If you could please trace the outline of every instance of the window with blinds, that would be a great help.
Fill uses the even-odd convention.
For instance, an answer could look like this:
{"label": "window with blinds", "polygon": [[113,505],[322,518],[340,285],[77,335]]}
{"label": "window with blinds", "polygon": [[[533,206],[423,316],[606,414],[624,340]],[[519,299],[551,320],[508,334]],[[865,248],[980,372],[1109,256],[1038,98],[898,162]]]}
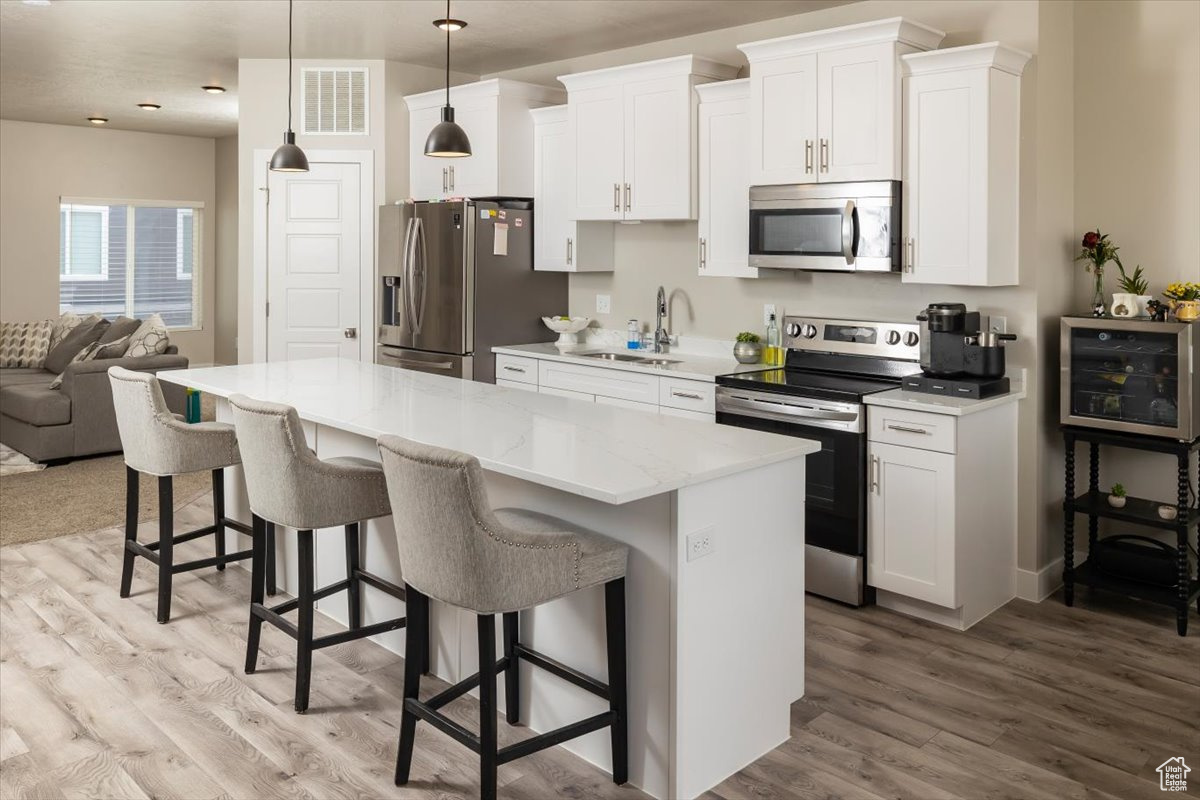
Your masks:
{"label": "window with blinds", "polygon": [[201,327],[199,266],[202,204],[103,200],[72,201],[64,198],[60,204],[60,310],[86,315],[96,312],[110,318],[123,315],[141,319],[159,313],[170,329],[193,329]]}

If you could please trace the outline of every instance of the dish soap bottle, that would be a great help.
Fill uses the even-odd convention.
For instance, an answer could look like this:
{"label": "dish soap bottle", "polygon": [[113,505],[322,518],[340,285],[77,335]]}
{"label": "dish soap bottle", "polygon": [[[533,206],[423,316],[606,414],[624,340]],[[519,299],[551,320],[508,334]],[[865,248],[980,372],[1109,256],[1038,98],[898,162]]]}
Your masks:
{"label": "dish soap bottle", "polygon": [[783,362],[783,357],[781,343],[780,331],[777,324],[775,314],[770,314],[766,334],[765,363],[772,366],[780,366]]}
{"label": "dish soap bottle", "polygon": [[641,344],[640,326],[637,319],[628,320],[627,349],[634,350],[639,349]]}

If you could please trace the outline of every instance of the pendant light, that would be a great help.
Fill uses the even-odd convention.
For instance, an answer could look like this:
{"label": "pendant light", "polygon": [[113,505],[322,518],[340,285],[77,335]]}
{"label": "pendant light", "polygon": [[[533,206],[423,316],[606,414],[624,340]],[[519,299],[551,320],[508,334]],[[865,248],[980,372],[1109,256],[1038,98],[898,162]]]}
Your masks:
{"label": "pendant light", "polygon": [[454,110],[450,103],[450,33],[454,30],[460,30],[466,27],[466,22],[450,18],[450,2],[447,0],[446,18],[434,21],[434,26],[446,31],[446,102],[441,114],[441,122],[434,127],[427,139],[424,150],[425,155],[436,157],[463,157],[472,155],[471,147],[467,134],[454,120]]}
{"label": "pendant light", "polygon": [[309,172],[309,163],[304,153],[295,143],[295,135],[292,129],[292,38],[293,0],[289,0],[288,55],[288,127],[284,136],[284,143],[274,152],[270,164],[270,170],[281,172]]}

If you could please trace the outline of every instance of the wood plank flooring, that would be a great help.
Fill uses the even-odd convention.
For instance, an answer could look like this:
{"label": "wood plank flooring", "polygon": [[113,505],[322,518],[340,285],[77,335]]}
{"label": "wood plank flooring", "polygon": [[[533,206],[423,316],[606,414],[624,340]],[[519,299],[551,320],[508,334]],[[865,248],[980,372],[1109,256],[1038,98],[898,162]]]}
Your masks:
{"label": "wood plank flooring", "polygon": [[[315,654],[311,711],[302,717],[292,712],[294,649],[290,639],[266,626],[258,674],[242,674],[249,574],[240,568],[178,575],[172,622],[162,627],[154,621],[153,567],[140,561],[131,599],[118,598],[121,531],[109,530],[0,549],[0,798],[232,798],[240,800],[477,797],[477,763],[470,753],[424,725],[419,726],[412,783],[401,789],[391,783],[400,708],[402,660],[368,641],[342,645]],[[1200,619],[1192,612],[1193,636],[1178,638],[1170,611],[1084,591],[1074,610],[1054,598],[1037,605],[1016,600],[964,634],[874,608],[854,610],[808,598],[807,696],[793,707],[793,738],[705,795],[708,800],[881,800],[1039,800],[1161,797],[1155,767],[1182,754],[1200,775]],[[502,798],[638,798],[641,792],[612,785],[606,774],[558,747],[501,768]],[[467,696],[447,708],[463,725],[476,726],[477,704]],[[203,499],[179,515],[180,529],[205,524],[209,507]],[[529,732],[499,725],[504,745]],[[207,540],[182,545],[183,553],[206,554]],[[337,628],[318,614],[318,633]],[[429,679],[424,691],[431,694],[445,686]]]}

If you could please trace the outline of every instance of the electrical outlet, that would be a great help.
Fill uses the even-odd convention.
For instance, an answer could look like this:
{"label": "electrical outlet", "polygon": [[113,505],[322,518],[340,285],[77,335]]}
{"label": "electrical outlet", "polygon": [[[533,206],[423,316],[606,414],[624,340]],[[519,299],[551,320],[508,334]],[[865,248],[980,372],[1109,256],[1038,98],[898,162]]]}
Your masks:
{"label": "electrical outlet", "polygon": [[715,549],[715,527],[709,527],[686,536],[687,560],[692,561],[711,554]]}
{"label": "electrical outlet", "polygon": [[989,327],[991,332],[1003,334],[1003,333],[1007,333],[1007,319],[1003,316],[989,316]]}
{"label": "electrical outlet", "polygon": [[596,294],[596,313],[603,314],[611,314],[611,296],[606,294]]}
{"label": "electrical outlet", "polygon": [[[767,326],[769,323],[771,315],[776,314],[776,306],[773,304],[764,304],[763,309],[763,327]],[[777,321],[778,323],[778,317],[776,317]]]}

